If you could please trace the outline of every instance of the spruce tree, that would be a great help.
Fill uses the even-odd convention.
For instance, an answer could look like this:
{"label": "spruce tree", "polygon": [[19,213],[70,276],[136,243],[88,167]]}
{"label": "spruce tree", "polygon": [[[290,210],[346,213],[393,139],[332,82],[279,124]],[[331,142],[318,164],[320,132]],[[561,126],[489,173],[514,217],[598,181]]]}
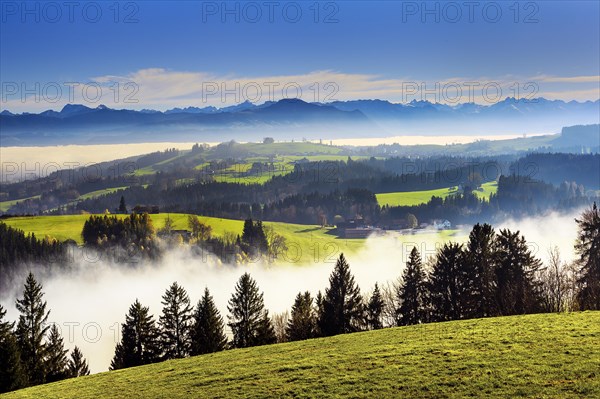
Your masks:
{"label": "spruce tree", "polygon": [[34,275],[30,272],[25,282],[22,300],[18,299],[15,304],[20,314],[16,332],[17,341],[20,349],[21,357],[29,383],[33,385],[43,383],[45,379],[44,360],[46,352],[46,346],[44,339],[46,333],[50,327],[46,323],[50,312],[46,310],[47,304],[43,299],[42,285],[36,281]]}
{"label": "spruce tree", "polygon": [[119,210],[120,213],[125,214],[127,213],[127,209],[125,201],[124,196],[121,196],[118,210]]}
{"label": "spruce tree", "polygon": [[13,332],[14,323],[3,321],[7,311],[0,304],[0,393],[7,392],[21,388],[26,385],[26,377],[21,365],[21,358],[18,344],[15,336]]}
{"label": "spruce tree", "polygon": [[269,312],[265,309],[262,316],[259,321],[256,331],[252,346],[258,345],[262,345],[273,344],[277,342],[277,338],[273,324],[269,316]]}
{"label": "spruce tree", "polygon": [[465,253],[466,270],[469,288],[468,302],[465,307],[465,311],[469,318],[489,317],[497,314],[495,292],[496,294],[496,277],[495,232],[491,225],[487,224],[476,224],[473,228],[469,235],[469,240],[466,246]]}
{"label": "spruce tree", "polygon": [[499,314],[504,315],[511,315],[538,312],[541,308],[541,300],[539,287],[535,280],[535,276],[541,265],[540,260],[534,257],[527,245],[525,238],[519,235],[519,231],[514,233],[507,229],[501,230],[496,240],[498,265],[496,269],[497,283],[496,297]]}
{"label": "spruce tree", "polygon": [[464,271],[465,257],[462,245],[455,243],[447,243],[438,251],[429,280],[429,300],[431,315],[431,321],[441,321],[456,320],[466,317],[463,310],[469,290],[467,277]]}
{"label": "spruce tree", "polygon": [[325,320],[324,299],[323,295],[319,290],[315,298],[316,320],[316,325],[315,334],[318,338],[324,336],[323,329]]}
{"label": "spruce tree", "polygon": [[367,323],[369,328],[373,330],[379,329],[383,328],[382,317],[385,308],[385,304],[377,283],[376,282],[373,293],[367,305]]}
{"label": "spruce tree", "polygon": [[76,345],[71,354],[70,359],[68,363],[68,374],[70,378],[85,376],[90,374],[87,362],[79,348]]}
{"label": "spruce tree", "polygon": [[580,288],[578,295],[579,306],[581,310],[600,310],[600,214],[595,201],[592,208],[583,212],[580,219],[576,219],[578,227],[578,234],[575,249],[579,256],[580,274],[578,281]]}
{"label": "spruce tree", "polygon": [[225,349],[227,344],[227,338],[224,332],[224,323],[223,319],[215,305],[213,298],[210,294],[208,288],[205,288],[204,295],[198,303],[193,316],[193,324],[191,332],[191,354],[196,355],[221,351]]}
{"label": "spruce tree", "polygon": [[116,345],[115,354],[111,363],[110,369],[113,370],[147,364],[155,362],[160,359],[160,352],[158,343],[159,333],[156,327],[153,317],[149,312],[149,308],[142,306],[138,299],[130,306],[125,322],[122,326],[122,341]]}
{"label": "spruce tree", "polygon": [[67,369],[68,363],[66,355],[68,351],[64,349],[64,343],[56,324],[53,324],[49,331],[46,353],[45,363],[46,377],[47,382],[59,381],[68,377],[68,371]]}
{"label": "spruce tree", "polygon": [[412,249],[402,277],[402,281],[397,291],[397,297],[399,306],[396,310],[396,321],[398,326],[417,324],[427,321],[426,306],[427,295],[426,276],[422,266],[421,257],[416,247]]}
{"label": "spruce tree", "polygon": [[286,336],[289,341],[305,340],[316,337],[316,322],[315,313],[313,307],[313,301],[310,292],[306,291],[305,293],[298,293],[292,306],[291,315],[286,328]]}
{"label": "spruce tree", "polygon": [[185,289],[174,282],[166,291],[162,298],[163,312],[159,319],[159,325],[161,337],[160,340],[163,354],[165,359],[182,358],[190,354],[190,333],[192,314],[189,297]]}
{"label": "spruce tree", "polygon": [[323,308],[322,318],[319,323],[323,335],[328,336],[359,331],[364,323],[362,298],[361,297],[359,288],[356,284],[353,276],[350,272],[349,266],[342,252],[337,260],[336,265],[329,279],[330,286],[325,291],[322,304]]}
{"label": "spruce tree", "polygon": [[269,330],[270,321],[264,306],[263,294],[259,292],[258,286],[248,273],[244,273],[237,282],[235,291],[228,303],[229,319],[228,324],[232,331],[233,335],[233,339],[232,343],[233,347],[240,348],[261,345],[275,341],[276,338],[271,325]]}

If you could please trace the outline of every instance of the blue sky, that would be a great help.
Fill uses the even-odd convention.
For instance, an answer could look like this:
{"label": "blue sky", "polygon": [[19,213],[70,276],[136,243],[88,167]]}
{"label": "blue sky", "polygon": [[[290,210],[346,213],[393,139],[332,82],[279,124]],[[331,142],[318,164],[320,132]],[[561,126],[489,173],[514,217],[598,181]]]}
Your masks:
{"label": "blue sky", "polygon": [[[336,99],[375,97],[398,101],[410,99],[402,93],[402,82],[426,83],[426,88],[435,88],[436,82],[497,82],[503,88],[502,97],[521,94],[527,82],[535,82],[537,94],[552,98],[585,100],[599,98],[600,52],[600,9],[598,1],[576,2],[543,1],[531,2],[474,2],[472,10],[463,2],[365,2],[355,1],[321,2],[170,2],[148,1],[126,2],[80,2],[72,11],[62,2],[30,2],[24,7],[21,2],[1,1],[0,68],[2,84],[2,108],[17,110],[59,108],[67,101],[66,88],[56,103],[45,101],[45,96],[22,95],[23,87],[39,91],[51,81],[64,87],[65,82],[135,83],[139,89],[135,94],[136,103],[122,104],[125,93],[120,86],[118,102],[108,96],[101,99],[104,104],[121,103],[123,108],[165,108],[190,105],[215,105],[210,98],[197,102],[206,86],[195,86],[198,81],[215,82],[238,91],[239,96],[219,97],[217,103],[232,103],[252,97],[241,92],[245,82],[257,82],[265,90],[264,82],[299,83],[306,98],[310,82],[318,83],[319,95],[313,87],[310,99],[323,100],[326,82],[336,82]],[[442,96],[431,95],[428,99],[443,102]],[[82,100],[81,93],[74,89],[75,100]],[[520,92],[509,89],[516,84]]]}

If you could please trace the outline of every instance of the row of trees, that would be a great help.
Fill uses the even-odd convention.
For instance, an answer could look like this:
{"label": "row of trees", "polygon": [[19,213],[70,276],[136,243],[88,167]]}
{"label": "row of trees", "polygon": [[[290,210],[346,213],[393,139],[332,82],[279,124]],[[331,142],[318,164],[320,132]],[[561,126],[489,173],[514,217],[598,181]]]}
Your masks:
{"label": "row of trees", "polygon": [[14,277],[22,271],[24,264],[35,263],[48,265],[53,263],[58,264],[66,259],[66,249],[70,242],[60,242],[49,236],[43,238],[39,238],[33,233],[25,234],[22,230],[16,229],[0,221],[0,277],[0,292],[9,288]]}
{"label": "row of trees", "polygon": [[175,282],[168,288],[162,298],[163,309],[157,324],[147,308],[136,300],[130,307],[122,328],[122,340],[117,344],[114,357],[111,363],[111,369],[119,369],[171,359],[220,351],[230,347],[246,347],[274,343],[276,339],[268,313],[264,306],[263,294],[259,292],[258,285],[246,272],[238,282],[229,304],[229,325],[234,337],[229,343],[225,331],[225,324],[207,287],[195,308],[191,307],[189,296],[184,288]]}
{"label": "row of trees", "polygon": [[139,214],[133,213],[124,218],[122,218],[112,215],[107,215],[99,216],[91,215],[84,224],[82,232],[83,241],[85,245],[101,248],[117,245],[121,246],[125,248],[132,246],[137,250],[151,254],[156,249],[154,244],[153,238],[155,231],[152,221],[147,213]]}
{"label": "row of trees", "polygon": [[87,363],[78,347],[74,348],[68,359],[67,355],[68,351],[64,349],[64,343],[56,324],[47,324],[50,311],[47,308],[47,303],[43,298],[42,286],[36,280],[31,272],[26,279],[22,298],[16,300],[16,307],[20,314],[18,322],[15,329],[15,323],[5,321],[6,310],[0,304],[0,392],[5,392],[28,386],[70,378],[77,377],[90,374]]}

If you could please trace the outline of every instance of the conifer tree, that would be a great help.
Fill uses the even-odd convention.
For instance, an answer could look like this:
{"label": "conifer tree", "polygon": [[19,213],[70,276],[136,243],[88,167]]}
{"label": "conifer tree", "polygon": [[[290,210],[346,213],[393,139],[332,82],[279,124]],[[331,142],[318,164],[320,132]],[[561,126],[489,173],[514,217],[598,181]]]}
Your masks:
{"label": "conifer tree", "polygon": [[316,326],[315,333],[318,338],[324,336],[323,329],[323,325],[325,321],[324,301],[323,294],[319,290],[315,298],[316,320]]}
{"label": "conifer tree", "polygon": [[15,324],[4,320],[7,311],[0,304],[0,393],[7,392],[21,388],[26,385],[26,377],[21,365],[21,360],[19,348],[13,330]]}
{"label": "conifer tree", "polygon": [[160,352],[158,344],[159,333],[156,327],[153,317],[149,312],[149,308],[142,306],[138,299],[130,306],[125,322],[122,326],[122,341],[116,345],[115,354],[111,363],[110,369],[113,370],[147,364],[155,362],[160,359]]}
{"label": "conifer tree", "polygon": [[496,269],[497,283],[496,297],[499,315],[510,315],[532,313],[541,310],[541,300],[539,287],[535,280],[535,276],[541,265],[540,260],[534,257],[527,245],[525,238],[519,235],[519,231],[514,233],[507,229],[501,230],[496,240],[498,265]]}
{"label": "conifer tree", "polygon": [[373,330],[379,329],[383,328],[382,318],[385,307],[385,304],[377,283],[376,282],[373,293],[367,305],[367,323],[369,328]]}
{"label": "conifer tree", "polygon": [[43,383],[45,379],[44,360],[46,353],[46,346],[44,338],[49,328],[46,324],[50,311],[46,311],[47,303],[43,299],[42,285],[37,282],[33,274],[30,272],[25,282],[22,300],[17,298],[16,307],[20,314],[16,332],[17,341],[19,345],[20,352],[28,382],[33,385]]}
{"label": "conifer tree", "polygon": [[70,378],[85,376],[90,374],[89,368],[87,362],[79,348],[76,345],[71,354],[70,359],[68,363],[68,373]]}
{"label": "conifer tree", "polygon": [[336,265],[329,279],[330,286],[325,291],[322,304],[323,308],[322,318],[319,322],[322,334],[328,336],[359,331],[364,323],[362,298],[361,297],[359,288],[356,284],[353,276],[350,272],[349,266],[342,252],[337,260]]}
{"label": "conifer tree", "polygon": [[45,363],[46,377],[47,382],[59,381],[68,377],[68,371],[67,369],[68,363],[66,355],[68,351],[64,349],[64,343],[56,324],[53,324],[49,331],[46,353]]}
{"label": "conifer tree", "polygon": [[244,273],[237,282],[235,291],[228,303],[229,319],[228,324],[232,331],[233,335],[233,339],[232,343],[233,347],[240,348],[267,344],[275,341],[276,339],[270,320],[264,306],[263,294],[259,292],[258,286],[248,273]]}
{"label": "conifer tree", "polygon": [[192,314],[189,297],[185,289],[175,282],[167,290],[162,298],[163,312],[159,319],[159,325],[161,337],[160,339],[163,354],[165,359],[182,358],[190,354],[190,333]]}
{"label": "conifer tree", "polygon": [[224,323],[223,319],[215,305],[213,298],[210,294],[208,288],[205,288],[204,295],[198,303],[193,316],[193,324],[191,332],[191,354],[196,355],[221,351],[225,349],[227,344],[227,338],[224,332]]}
{"label": "conifer tree", "polygon": [[127,213],[127,209],[125,201],[124,196],[121,196],[118,210],[119,210],[120,213],[125,214]]}
{"label": "conifer tree", "polygon": [[310,292],[306,291],[305,293],[298,293],[292,306],[291,315],[286,328],[286,336],[289,341],[306,340],[316,336],[316,319],[313,307],[313,301]]}
{"label": "conifer tree", "polygon": [[600,310],[600,214],[595,201],[592,208],[583,212],[580,219],[576,219],[578,226],[578,235],[575,250],[579,256],[580,274],[578,281],[580,288],[578,295],[578,301],[581,310]]}
{"label": "conifer tree", "polygon": [[264,254],[268,252],[268,243],[262,222],[263,221],[254,221],[251,219],[247,219],[244,223],[243,232],[241,240],[245,250],[249,255]]}
{"label": "conifer tree", "polygon": [[465,304],[469,290],[467,277],[464,271],[465,259],[464,252],[461,244],[453,243],[446,243],[438,252],[429,281],[430,321],[438,321],[457,320],[464,317],[463,305]]}
{"label": "conifer tree", "polygon": [[426,277],[422,265],[421,257],[416,247],[412,249],[402,277],[402,281],[397,290],[397,298],[399,305],[396,311],[396,321],[399,326],[404,325],[419,324],[427,321],[426,314],[427,287]]}
{"label": "conifer tree", "polygon": [[492,316],[497,314],[495,293],[496,293],[496,275],[495,232],[491,225],[487,224],[476,224],[473,228],[469,235],[469,240],[466,245],[465,254],[466,269],[469,288],[468,302],[465,306],[465,311],[469,318],[486,317]]}
{"label": "conifer tree", "polygon": [[273,344],[277,342],[277,338],[273,324],[269,316],[269,312],[265,309],[259,321],[257,328],[253,346],[258,345],[264,345]]}

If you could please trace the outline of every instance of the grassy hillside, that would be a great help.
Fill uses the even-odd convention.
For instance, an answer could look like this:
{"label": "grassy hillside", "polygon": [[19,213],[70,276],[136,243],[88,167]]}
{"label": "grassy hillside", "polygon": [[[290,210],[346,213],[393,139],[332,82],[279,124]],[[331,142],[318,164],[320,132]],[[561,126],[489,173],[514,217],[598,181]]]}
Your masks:
{"label": "grassy hillside", "polygon": [[12,206],[21,201],[24,201],[30,199],[35,199],[40,197],[40,195],[36,195],[38,196],[33,196],[31,197],[13,200],[5,201],[0,202],[0,212],[6,212]]}
{"label": "grassy hillside", "polygon": [[600,312],[580,313],[517,316],[431,324],[345,335],[329,338],[224,352],[95,375],[36,387],[7,394],[2,398],[75,398],[79,399],[138,398],[253,398],[276,397],[305,398],[340,398],[357,397],[380,398],[509,398],[520,397],[543,398],[600,398]]}
{"label": "grassy hillside", "polygon": [[[406,192],[381,193],[376,195],[377,200],[380,205],[397,206],[414,206],[428,202],[433,196],[444,198],[457,193],[457,186],[452,187],[430,190]],[[480,198],[489,199],[490,195],[497,192],[497,182],[493,181],[482,184],[481,191],[473,191]]]}

